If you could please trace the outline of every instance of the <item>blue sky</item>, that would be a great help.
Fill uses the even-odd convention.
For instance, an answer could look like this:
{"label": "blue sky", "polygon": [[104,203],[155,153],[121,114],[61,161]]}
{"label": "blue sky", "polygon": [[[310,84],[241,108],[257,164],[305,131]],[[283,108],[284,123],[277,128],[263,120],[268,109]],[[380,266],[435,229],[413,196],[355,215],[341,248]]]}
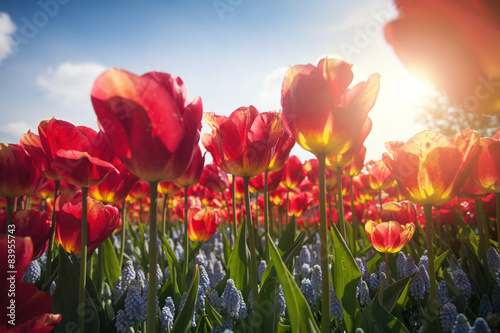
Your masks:
{"label": "blue sky", "polygon": [[[96,117],[91,105],[89,96],[93,81],[107,67],[118,67],[139,74],[154,70],[167,72],[181,76],[188,87],[189,96],[201,96],[205,110],[227,115],[240,106],[254,104],[260,111],[279,110],[281,83],[288,65],[314,63],[324,56],[340,57],[354,64],[354,83],[366,80],[371,73],[379,72],[382,76],[380,95],[376,105],[370,113],[374,126],[366,142],[368,159],[379,159],[385,150],[384,142],[394,140],[405,141],[424,128],[415,123],[415,103],[424,86],[408,74],[383,37],[383,24],[397,14],[391,0],[361,0],[354,2],[324,0],[310,1],[288,0],[194,0],[160,1],[114,0],[110,1],[48,0],[32,1],[4,0],[0,5],[0,142],[17,143],[21,134],[30,129],[35,132],[39,121],[53,117],[97,129]],[[297,146],[292,152],[304,160],[314,157]],[[208,133],[209,127],[204,124],[203,131]]]}

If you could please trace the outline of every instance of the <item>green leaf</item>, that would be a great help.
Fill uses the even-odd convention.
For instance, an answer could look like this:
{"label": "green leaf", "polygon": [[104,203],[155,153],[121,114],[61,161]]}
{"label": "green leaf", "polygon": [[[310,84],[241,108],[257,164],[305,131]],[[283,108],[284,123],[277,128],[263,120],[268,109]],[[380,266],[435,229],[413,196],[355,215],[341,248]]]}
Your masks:
{"label": "green leaf", "polygon": [[406,287],[409,283],[409,281],[414,275],[410,275],[393,283],[384,289],[382,303],[386,310],[391,313],[398,301],[401,293]]}
{"label": "green leaf", "polygon": [[356,290],[358,283],[361,278],[361,272],[357,264],[348,247],[334,224],[331,224],[331,232],[333,241],[334,259],[334,263],[332,271],[335,289],[337,296],[342,304],[344,315],[344,322],[348,332],[354,331],[358,327],[360,319],[360,307],[356,295]]}
{"label": "green leaf", "polygon": [[223,238],[223,252],[224,262],[228,262],[230,255],[232,250],[229,242],[225,232],[224,231],[222,232]]}
{"label": "green leaf", "polygon": [[236,288],[242,292],[243,296],[247,299],[250,289],[249,267],[250,265],[250,252],[247,246],[246,239],[246,224],[244,220],[241,225],[239,233],[236,239],[235,244],[227,265],[229,276],[234,281]]}
{"label": "green leaf", "polygon": [[222,317],[211,305],[209,301],[209,297],[205,297],[205,306],[206,312],[208,316],[211,320],[212,322],[216,322],[220,325],[218,326],[222,326]]}
{"label": "green leaf", "polygon": [[424,316],[422,325],[419,332],[424,333],[430,332],[437,333],[442,333],[440,322],[440,313],[437,306],[437,300],[433,299],[432,301],[428,302],[424,309]]}
{"label": "green leaf", "polygon": [[110,239],[108,237],[102,244],[101,249],[103,250],[104,258],[104,271],[110,285],[114,287],[121,273],[121,269]]}
{"label": "green leaf", "polygon": [[383,306],[384,294],[389,291],[384,291],[383,286],[381,286],[370,303],[361,315],[361,320],[360,325],[365,333],[381,333],[385,332],[398,333],[409,333],[405,326]]}
{"label": "green leaf", "polygon": [[436,260],[434,262],[435,268],[435,274],[437,274],[440,267],[440,266],[446,257],[449,251],[450,250],[447,250],[438,257],[434,259]]}
{"label": "green leaf", "polygon": [[293,277],[285,266],[271,238],[267,234],[267,239],[270,252],[278,277],[283,289],[283,291],[287,305],[287,310],[289,315],[292,332],[319,332],[319,329],[312,314],[308,304],[300,290],[294,281]]}
{"label": "green leaf", "polygon": [[[55,290],[52,299],[52,305],[54,313],[62,314],[62,321],[56,326],[55,331],[58,332],[76,331],[78,328],[78,312],[79,276],[73,265],[66,254],[65,250],[60,245],[59,250],[59,271]],[[87,291],[85,301],[85,332],[99,332],[99,316],[95,306]]]}
{"label": "green leaf", "polygon": [[197,265],[195,271],[192,283],[189,289],[185,303],[178,316],[175,320],[172,332],[182,332],[187,333],[191,331],[192,325],[192,321],[196,303],[198,289],[199,277],[199,273]]}
{"label": "green leaf", "polygon": [[378,263],[383,257],[382,253],[381,253],[377,251],[377,252],[366,261],[368,269],[368,271],[370,274],[374,272],[375,272],[376,268]]}
{"label": "green leaf", "polygon": [[466,242],[462,242],[469,263],[468,264],[471,274],[477,285],[480,296],[487,293],[491,283],[493,282],[490,273],[486,270],[484,265],[481,264],[478,257],[475,252],[471,249],[471,245]]}

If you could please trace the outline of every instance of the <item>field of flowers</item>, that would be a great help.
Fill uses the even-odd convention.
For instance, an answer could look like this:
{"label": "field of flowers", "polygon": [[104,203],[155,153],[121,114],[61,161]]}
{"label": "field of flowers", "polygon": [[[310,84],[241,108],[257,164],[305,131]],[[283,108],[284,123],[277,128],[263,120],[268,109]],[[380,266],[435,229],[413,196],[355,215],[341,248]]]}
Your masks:
{"label": "field of flowers", "polygon": [[[254,106],[240,107],[228,116],[203,111],[201,97],[190,99],[181,77],[155,71],[139,76],[114,67],[98,76],[90,93],[100,131],[53,118],[41,121],[37,129],[22,135],[19,144],[0,144],[0,197],[3,211],[0,215],[0,332],[15,332],[473,332],[500,332],[500,131],[490,137],[482,137],[473,129],[464,130],[451,137],[429,130],[417,133],[407,142],[386,142],[387,151],[379,161],[366,161],[364,143],[373,126],[368,114],[376,102],[381,78],[376,73],[354,85],[352,65],[340,59],[324,58],[316,64],[290,66],[284,78],[281,97],[282,111],[259,112]],[[500,93],[494,89],[484,98],[478,95],[477,78],[499,75],[500,52],[492,44],[469,33],[480,31],[500,40],[500,27],[488,2],[473,1],[477,11],[464,13],[464,4],[437,0],[441,7],[424,0],[400,3],[400,17],[386,25],[386,38],[411,71],[417,65],[431,70],[433,83],[473,112],[500,113]],[[305,162],[289,153],[295,144],[317,156]],[[451,63],[445,57],[449,51],[463,50],[463,58]],[[202,117],[213,131],[200,136]],[[470,80],[449,80],[453,70]],[[435,14],[447,29],[436,29]],[[428,32],[446,44],[432,42]],[[205,164],[206,153],[211,155],[213,163]],[[458,36],[450,39],[450,29]]]}

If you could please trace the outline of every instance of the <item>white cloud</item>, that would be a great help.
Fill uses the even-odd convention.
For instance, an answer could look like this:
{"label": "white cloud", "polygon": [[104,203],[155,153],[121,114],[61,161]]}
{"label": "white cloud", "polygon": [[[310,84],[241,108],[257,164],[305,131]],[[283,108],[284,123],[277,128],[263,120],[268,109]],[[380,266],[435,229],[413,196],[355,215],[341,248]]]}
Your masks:
{"label": "white cloud", "polygon": [[92,62],[86,62],[77,64],[69,62],[64,62],[55,69],[49,68],[44,74],[37,77],[37,84],[45,93],[47,98],[67,106],[75,106],[75,103],[87,102],[90,106],[90,93],[95,79],[107,68],[100,64]]}
{"label": "white cloud", "polygon": [[14,53],[15,43],[11,35],[15,32],[16,28],[15,24],[13,23],[8,14],[4,12],[0,12],[0,63],[6,58],[13,53]]}
{"label": "white cloud", "polygon": [[0,127],[0,136],[3,140],[0,142],[4,142],[18,143],[20,136],[28,131],[29,129],[33,129],[33,126],[23,121],[17,121],[15,122],[11,122],[4,125]]}
{"label": "white cloud", "polygon": [[266,75],[263,82],[262,89],[259,94],[260,110],[263,111],[267,111],[276,110],[281,108],[281,89],[283,80],[288,67],[284,66],[275,69],[271,72]]}

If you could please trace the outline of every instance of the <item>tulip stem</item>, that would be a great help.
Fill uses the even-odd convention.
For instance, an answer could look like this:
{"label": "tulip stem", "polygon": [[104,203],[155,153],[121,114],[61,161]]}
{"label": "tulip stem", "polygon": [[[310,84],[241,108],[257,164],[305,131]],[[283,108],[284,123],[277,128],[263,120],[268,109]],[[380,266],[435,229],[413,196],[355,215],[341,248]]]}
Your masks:
{"label": "tulip stem", "polygon": [[338,219],[337,224],[339,225],[339,229],[345,242],[348,244],[348,241],[346,232],[346,228],[344,218],[343,202],[342,183],[342,168],[338,166],[337,171],[337,179],[338,195],[337,207]]}
{"label": "tulip stem", "polygon": [[[231,222],[230,224],[229,220],[231,218],[231,214],[230,210],[229,203],[225,194],[223,190],[221,193],[224,201],[225,201],[227,209],[228,217],[228,221],[230,226],[231,226]],[[232,247],[232,245],[231,232],[230,230],[229,239],[230,237],[229,242]],[[224,227],[222,231],[225,232],[224,229],[225,229]],[[236,239],[236,234],[235,237],[234,239]],[[231,228],[230,229],[231,231]]]}
{"label": "tulip stem", "polygon": [[97,269],[96,284],[96,289],[98,297],[98,299],[101,299],[102,295],[103,278],[104,264],[104,255],[103,251],[104,251],[102,244],[100,244],[98,248]]}
{"label": "tulip stem", "polygon": [[162,233],[165,238],[167,237],[166,228],[166,218],[167,200],[167,195],[164,194],[163,196],[162,209],[162,216],[161,214],[162,222]]}
{"label": "tulip stem", "polygon": [[488,262],[486,256],[489,246],[489,234],[488,227],[486,221],[486,217],[483,204],[481,199],[475,199],[475,205],[478,224],[479,240],[479,256],[484,262]]}
{"label": "tulip stem", "polygon": [[327,220],[331,223],[329,224],[333,223],[332,203],[330,189],[327,189],[327,194],[328,210],[328,218]]}
{"label": "tulip stem", "polygon": [[233,231],[234,241],[236,241],[237,235],[237,229],[236,210],[236,202],[235,185],[236,179],[235,181],[236,176],[233,175],[232,178],[232,205],[233,217],[232,215]]}
{"label": "tulip stem", "polygon": [[437,283],[435,274],[434,259],[433,237],[434,227],[432,209],[432,204],[424,204],[425,227],[426,231],[427,246],[427,250],[429,273],[428,271],[430,282],[430,301],[437,299]]}
{"label": "tulip stem", "polygon": [[183,281],[187,280],[188,267],[189,263],[189,251],[190,245],[189,247],[188,226],[188,188],[187,186],[183,188],[185,193],[184,198],[184,222],[185,226],[184,231],[184,258],[183,273],[184,271],[183,277],[184,277]]}
{"label": "tulip stem", "polygon": [[259,327],[258,316],[256,316],[256,311],[259,310],[258,282],[257,268],[256,253],[254,233],[254,229],[252,221],[250,202],[249,185],[249,177],[244,177],[244,183],[245,201],[246,213],[248,229],[249,240],[250,254],[251,254],[250,259],[251,286],[252,288],[253,306],[252,327],[257,328]]}
{"label": "tulip stem", "polygon": [[378,194],[379,203],[380,207],[380,222],[384,222],[382,220],[382,203],[383,205],[382,198],[382,191],[383,190],[379,189]]}
{"label": "tulip stem", "polygon": [[[323,333],[330,332],[330,295],[329,262],[328,240],[327,235],[326,206],[325,162],[326,156],[325,154],[317,154],[318,161],[319,177],[319,198],[320,220],[320,237],[321,251],[320,256],[321,260],[322,280],[322,295],[321,328]],[[338,215],[339,219],[338,223],[340,223],[341,217],[343,215]],[[342,190],[340,186],[340,196],[341,198]],[[341,208],[337,210],[341,213]],[[341,204],[343,202],[339,200]]]}
{"label": "tulip stem", "polygon": [[[265,171],[264,192],[264,221],[265,235],[268,235],[270,232],[269,228],[268,213],[268,194],[269,196],[268,189],[268,170]],[[270,258],[269,250],[268,246],[268,242],[266,240],[265,245],[265,257],[267,262],[269,262]],[[258,207],[258,203],[257,201],[257,205]]]}
{"label": "tulip stem", "polygon": [[500,243],[500,193],[495,193],[496,203],[496,220],[497,238],[497,242]]}
{"label": "tulip stem", "polygon": [[88,187],[81,187],[82,197],[82,209],[81,232],[81,241],[80,266],[79,287],[78,326],[80,332],[85,332],[85,315],[86,311],[84,311],[85,307],[86,284],[87,264],[87,203]]}
{"label": "tulip stem", "polygon": [[55,231],[56,227],[55,214],[56,199],[58,195],[60,183],[60,180],[56,180],[55,183],[54,197],[53,204],[51,215],[52,222],[51,223],[51,228],[49,238],[49,243],[47,251],[46,267],[45,276],[45,282],[47,283],[49,280],[51,276],[52,272],[52,264],[51,266],[52,260],[52,251],[54,239]]}
{"label": "tulip stem", "polygon": [[121,217],[122,221],[122,226],[120,232],[121,238],[120,243],[119,264],[120,269],[122,269],[123,260],[125,247],[126,237],[126,233],[128,226],[128,222],[126,218],[126,201],[124,198],[122,205]]}
{"label": "tulip stem", "polygon": [[158,182],[151,181],[150,184],[150,196],[149,229],[149,268],[148,266],[149,276],[148,296],[147,305],[147,324],[148,332],[156,332],[156,320],[157,316],[156,303],[157,281],[157,277],[156,273],[157,269],[157,198],[158,194],[157,190]]}
{"label": "tulip stem", "polygon": [[389,263],[389,254],[387,251],[385,254],[385,270],[387,286],[389,286],[391,282],[390,276]]}
{"label": "tulip stem", "polygon": [[354,251],[354,255],[357,256],[357,248],[356,244],[358,241],[358,220],[356,214],[355,215],[356,211],[354,204],[353,180],[353,179],[352,175],[351,177],[350,175],[350,191],[351,211],[351,219],[353,230],[353,239],[354,245],[353,247]]}

